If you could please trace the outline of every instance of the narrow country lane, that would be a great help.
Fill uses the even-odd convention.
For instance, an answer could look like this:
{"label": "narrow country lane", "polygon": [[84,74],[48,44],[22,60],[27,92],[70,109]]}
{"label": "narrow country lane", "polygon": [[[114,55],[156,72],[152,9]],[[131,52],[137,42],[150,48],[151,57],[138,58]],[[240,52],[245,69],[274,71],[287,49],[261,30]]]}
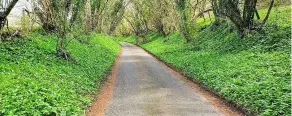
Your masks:
{"label": "narrow country lane", "polygon": [[203,97],[197,93],[185,82],[181,80],[174,74],[166,68],[153,57],[142,49],[134,45],[127,43],[122,43],[123,49],[122,55],[119,64],[116,81],[114,87],[112,98],[109,102],[109,104],[105,112],[105,116],[214,116],[223,115],[217,110],[215,110],[213,106]]}

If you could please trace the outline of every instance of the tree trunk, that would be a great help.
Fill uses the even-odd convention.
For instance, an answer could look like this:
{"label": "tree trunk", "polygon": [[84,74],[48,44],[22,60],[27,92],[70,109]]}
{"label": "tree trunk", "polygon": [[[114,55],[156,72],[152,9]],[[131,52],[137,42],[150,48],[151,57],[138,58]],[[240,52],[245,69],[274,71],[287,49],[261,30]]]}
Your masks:
{"label": "tree trunk", "polygon": [[0,30],[2,30],[2,29],[7,21],[7,19],[6,21],[7,17],[10,13],[13,8],[19,0],[14,0],[9,3],[8,4],[9,6],[3,11],[5,12],[0,12]]}
{"label": "tree trunk", "polygon": [[257,19],[259,20],[260,18],[260,16],[257,9],[255,11]]}
{"label": "tree trunk", "polygon": [[111,21],[110,28],[108,34],[111,35],[116,29],[116,28],[121,21],[123,17],[125,11],[125,7],[126,7],[124,4],[124,0],[121,0],[117,3],[116,4],[114,10],[112,13],[112,18],[111,16],[112,20],[112,23]]}
{"label": "tree trunk", "polygon": [[244,25],[243,24],[244,28],[250,29],[253,25],[254,18],[254,14],[256,10],[256,6],[257,0],[245,0],[244,5],[243,17]]}
{"label": "tree trunk", "polygon": [[4,14],[5,18],[7,17],[13,8],[19,0],[14,0],[10,2],[9,5],[5,10]]}
{"label": "tree trunk", "polygon": [[175,1],[176,3],[177,8],[180,13],[180,21],[181,19],[180,27],[180,31],[187,43],[190,42],[191,38],[188,27],[188,23],[186,9],[186,0],[177,0]]}
{"label": "tree trunk", "polygon": [[272,8],[274,4],[274,0],[271,0],[271,2],[267,13],[263,21],[263,23],[264,25],[267,21],[271,12]]}
{"label": "tree trunk", "polygon": [[162,17],[161,16],[157,17],[154,21],[154,26],[157,31],[164,36],[166,35],[164,31],[164,25],[162,21]]}
{"label": "tree trunk", "polygon": [[180,28],[182,34],[183,34],[184,37],[187,43],[190,42],[191,38],[190,39],[190,35],[188,27],[187,19],[187,15],[185,11],[186,10],[182,11],[181,16],[181,22],[182,20],[181,24],[181,28],[180,26],[181,30]]}
{"label": "tree trunk", "polygon": [[220,10],[218,6],[218,0],[211,0],[211,4],[213,11],[213,13],[215,17],[215,23],[220,23],[221,22],[220,19],[221,15],[220,14]]}

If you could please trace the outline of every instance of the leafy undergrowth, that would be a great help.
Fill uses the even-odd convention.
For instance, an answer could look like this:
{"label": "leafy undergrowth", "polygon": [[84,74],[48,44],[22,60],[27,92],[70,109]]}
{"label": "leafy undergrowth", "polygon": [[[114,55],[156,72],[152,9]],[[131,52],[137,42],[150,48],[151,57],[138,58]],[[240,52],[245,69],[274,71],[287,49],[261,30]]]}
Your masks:
{"label": "leafy undergrowth", "polygon": [[104,75],[112,65],[119,50],[119,45],[109,37],[95,34],[81,36],[83,38],[87,38],[88,42],[80,42],[75,39],[68,44],[68,49],[71,53],[73,57],[78,61],[76,65],[55,56],[55,51],[56,37],[53,35],[42,35],[37,33],[33,33],[27,37],[11,42],[0,43],[0,115],[83,115],[87,106],[92,100],[90,94],[94,93],[98,87],[100,87],[102,83]]}
{"label": "leafy undergrowth", "polygon": [[197,33],[197,35],[191,43],[187,44],[184,41],[178,34],[171,34],[165,38],[159,37],[155,37],[151,39],[151,42],[141,44],[142,47],[153,53],[161,59],[172,65],[197,81],[202,83],[220,94],[220,95],[228,100],[233,101],[245,108],[247,108],[249,112],[258,115],[269,116],[284,115],[288,116],[291,115],[291,99],[290,62],[290,39],[291,35],[290,28],[291,19],[289,14],[290,14],[291,7],[283,7],[278,9],[280,14],[273,12],[266,29],[265,27],[263,32],[254,32],[242,39],[238,39],[235,32],[230,32],[229,25],[228,23],[222,25],[213,31],[209,28]]}

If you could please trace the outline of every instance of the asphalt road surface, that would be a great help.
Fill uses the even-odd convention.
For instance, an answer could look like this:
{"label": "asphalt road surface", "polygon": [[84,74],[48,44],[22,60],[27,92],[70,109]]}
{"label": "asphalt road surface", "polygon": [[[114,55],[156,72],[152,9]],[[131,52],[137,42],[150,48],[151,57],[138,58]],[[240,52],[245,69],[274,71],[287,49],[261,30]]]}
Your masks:
{"label": "asphalt road surface", "polygon": [[110,101],[105,113],[106,116],[217,116],[223,114],[214,109],[214,108],[206,99],[197,93],[185,82],[181,80],[174,74],[153,57],[142,49],[134,45],[127,43],[121,43],[123,47],[122,55],[119,63],[117,78],[114,87],[112,99]]}

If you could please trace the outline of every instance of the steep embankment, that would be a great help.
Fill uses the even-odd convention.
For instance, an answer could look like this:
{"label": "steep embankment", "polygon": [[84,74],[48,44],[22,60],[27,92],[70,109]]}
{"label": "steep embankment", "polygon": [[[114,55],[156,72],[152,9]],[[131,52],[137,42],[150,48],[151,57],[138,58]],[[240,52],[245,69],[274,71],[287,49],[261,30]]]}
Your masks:
{"label": "steep embankment", "polygon": [[19,39],[16,41],[0,43],[0,115],[77,115],[84,114],[84,110],[91,101],[92,99],[89,95],[96,91],[96,88],[101,86],[105,74],[112,65],[119,50],[119,45],[109,37],[101,35],[91,34],[93,35],[82,35],[78,38],[72,39],[67,48],[78,63],[74,64],[59,58],[55,56],[55,52],[56,36],[52,35],[42,35],[37,33],[33,33],[25,38]]}
{"label": "steep embankment", "polygon": [[[270,116],[275,115],[291,115],[291,101],[290,60],[290,40],[291,34],[290,30],[291,26],[290,7],[282,7],[272,12],[268,25],[261,31],[257,32],[253,32],[242,39],[238,39],[235,32],[230,28],[230,24],[226,23],[212,30],[211,27],[197,33],[192,42],[187,45],[178,34],[173,34],[164,38],[155,34],[148,35],[148,43],[141,44],[142,47],[148,50],[166,62],[172,65],[197,81],[200,82],[218,93],[223,97],[238,104],[243,107],[248,109],[249,112],[259,115],[266,115]],[[261,10],[262,18],[265,11]]]}

